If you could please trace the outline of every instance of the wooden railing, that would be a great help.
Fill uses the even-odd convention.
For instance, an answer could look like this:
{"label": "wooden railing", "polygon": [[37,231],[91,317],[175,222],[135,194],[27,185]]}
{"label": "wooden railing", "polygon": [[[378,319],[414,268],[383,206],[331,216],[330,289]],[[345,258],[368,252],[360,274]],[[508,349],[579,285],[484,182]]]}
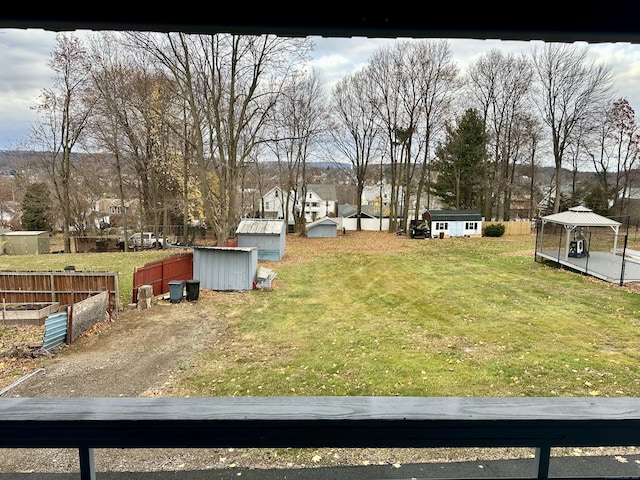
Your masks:
{"label": "wooden railing", "polygon": [[348,448],[387,447],[391,448],[458,447],[534,447],[536,451],[535,469],[516,478],[548,478],[551,447],[640,446],[640,398],[476,398],[442,397],[240,397],[236,398],[0,398],[0,448],[78,448],[80,460],[80,479],[95,480],[94,448],[246,448],[325,447]]}

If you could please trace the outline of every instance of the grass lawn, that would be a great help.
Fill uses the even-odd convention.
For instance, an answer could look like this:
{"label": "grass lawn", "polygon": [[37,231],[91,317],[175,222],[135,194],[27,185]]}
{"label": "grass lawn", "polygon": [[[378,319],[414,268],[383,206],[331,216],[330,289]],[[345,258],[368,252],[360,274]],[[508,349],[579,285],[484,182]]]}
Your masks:
{"label": "grass lawn", "polygon": [[640,334],[640,295],[620,287],[533,262],[534,237],[506,238],[465,238],[437,240],[413,240],[386,233],[353,233],[333,239],[288,238],[285,259],[267,265],[278,273],[273,290],[237,296],[219,307],[229,323],[230,338],[223,348],[203,354],[182,380],[178,394],[199,396],[318,395],[487,396],[640,396]]}
{"label": "grass lawn", "polygon": [[[640,396],[640,334],[640,295],[629,289],[534,262],[535,237],[491,238],[411,239],[380,232],[349,232],[345,237],[312,239],[288,235],[285,258],[277,262],[261,262],[278,273],[270,291],[229,292],[215,309],[228,325],[223,342],[201,353],[181,369],[183,374],[171,394],[180,396],[339,395],[498,396]],[[145,252],[0,257],[0,270],[60,270],[72,264],[77,270],[118,271],[123,305],[131,299],[131,279],[134,268],[168,254],[149,250]]]}

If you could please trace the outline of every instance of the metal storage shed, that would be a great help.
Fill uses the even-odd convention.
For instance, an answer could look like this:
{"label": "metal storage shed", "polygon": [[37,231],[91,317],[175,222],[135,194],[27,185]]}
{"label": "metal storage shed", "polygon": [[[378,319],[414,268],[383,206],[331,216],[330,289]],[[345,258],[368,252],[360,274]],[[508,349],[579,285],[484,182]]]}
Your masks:
{"label": "metal storage shed", "polygon": [[237,247],[256,247],[258,250],[258,259],[276,261],[281,259],[285,255],[286,237],[286,224],[284,220],[280,219],[243,219],[236,230],[237,242]]}
{"label": "metal storage shed", "polygon": [[328,217],[326,217],[311,223],[307,227],[307,236],[310,238],[322,238],[337,237],[338,222]]}
{"label": "metal storage shed", "polygon": [[193,254],[193,271],[194,279],[200,281],[200,287],[218,291],[231,291],[252,290],[257,277],[258,265],[258,249],[254,247],[201,247],[195,246]]}
{"label": "metal storage shed", "polygon": [[1,243],[3,247],[0,251],[9,255],[50,254],[50,240],[48,231],[12,231],[3,233],[0,236]]}

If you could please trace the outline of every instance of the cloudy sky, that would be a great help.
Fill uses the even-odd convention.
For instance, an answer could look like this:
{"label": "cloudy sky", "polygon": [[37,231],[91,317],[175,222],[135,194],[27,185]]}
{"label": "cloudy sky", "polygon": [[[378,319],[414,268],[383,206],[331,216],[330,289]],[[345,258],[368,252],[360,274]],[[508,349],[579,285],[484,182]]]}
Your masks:
{"label": "cloudy sky", "polygon": [[[33,108],[42,89],[50,87],[51,72],[47,65],[55,43],[55,32],[32,29],[0,29],[0,150],[18,149],[24,140],[35,117]],[[330,84],[340,79],[347,73],[365,64],[373,53],[383,45],[394,41],[389,39],[348,38],[314,38],[316,44],[313,65],[321,74],[323,79]],[[640,45],[625,43],[600,43],[589,45],[590,53],[595,60],[606,62],[613,72],[617,97],[626,98],[640,116]],[[462,70],[477,59],[479,55],[494,48],[500,49],[507,53],[530,53],[533,48],[541,46],[541,42],[451,39],[449,41],[454,60]]]}

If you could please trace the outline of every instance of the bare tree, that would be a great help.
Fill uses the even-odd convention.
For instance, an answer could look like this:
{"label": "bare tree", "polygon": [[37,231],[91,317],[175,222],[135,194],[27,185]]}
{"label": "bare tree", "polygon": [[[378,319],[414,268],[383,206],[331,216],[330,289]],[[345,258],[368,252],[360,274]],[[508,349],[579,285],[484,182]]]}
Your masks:
{"label": "bare tree", "polygon": [[295,212],[294,219],[296,230],[302,235],[306,234],[305,212],[307,188],[306,167],[313,154],[317,153],[320,141],[328,126],[328,114],[324,91],[315,70],[305,74],[301,74],[293,78],[283,87],[277,103],[270,115],[271,137],[270,145],[278,163],[281,181],[281,189],[286,197],[284,202],[285,208],[284,216],[287,221],[292,206],[300,205],[300,212]]}
{"label": "bare tree", "polygon": [[190,119],[190,134],[185,140],[191,142],[198,169],[199,187],[206,224],[214,231],[217,244],[225,244],[239,220],[241,203],[239,187],[242,174],[255,157],[254,147],[261,141],[260,133],[263,128],[269,111],[274,105],[282,83],[292,72],[295,64],[306,58],[311,45],[307,39],[281,38],[269,35],[261,36],[219,34],[209,35],[130,33],[129,38],[133,44],[152,56],[183,100]]}
{"label": "bare tree", "polygon": [[94,102],[88,91],[91,67],[87,50],[80,40],[73,35],[59,34],[49,64],[54,73],[54,85],[52,89],[47,89],[42,92],[37,109],[41,116],[32,129],[32,141],[40,145],[45,166],[54,187],[54,191],[62,213],[63,224],[64,248],[65,253],[71,253],[70,228],[72,221],[71,203],[72,165],[71,155],[73,150],[87,126]]}
{"label": "bare tree", "polygon": [[588,153],[595,171],[602,191],[612,207],[612,212],[616,215],[623,215],[626,210],[626,199],[633,179],[636,173],[639,153],[638,145],[640,130],[635,121],[635,112],[626,99],[619,99],[603,114],[597,137],[590,146]]}
{"label": "bare tree", "polygon": [[[372,56],[367,70],[375,87],[375,99],[373,103],[386,135],[386,141],[390,148],[389,155],[392,188],[391,192],[390,229],[396,231],[398,212],[402,220],[402,228],[406,231],[409,210],[412,206],[417,215],[420,205],[419,192],[430,179],[429,168],[431,146],[436,133],[443,130],[456,88],[457,69],[451,60],[448,42],[425,40],[416,43],[404,40],[379,50]],[[415,193],[415,205],[409,202]],[[415,176],[419,166],[422,174]]]}
{"label": "bare tree", "polygon": [[[336,85],[332,93],[332,105],[333,117],[335,122],[331,131],[331,136],[337,149],[348,158],[353,168],[358,199],[361,199],[365,186],[368,166],[372,156],[377,155],[382,163],[379,146],[381,133],[375,110],[372,106],[374,101],[370,76],[363,70],[359,70],[345,78]],[[361,230],[362,201],[358,201],[356,206],[357,212],[357,231]]]}
{"label": "bare tree", "polygon": [[603,103],[609,98],[612,81],[610,69],[604,65],[597,64],[587,59],[587,49],[568,44],[548,43],[540,50],[535,50],[532,55],[535,75],[537,80],[537,103],[544,122],[550,129],[554,161],[556,170],[555,185],[554,214],[560,211],[562,172],[567,149],[577,141],[578,134],[585,118],[596,116]]}
{"label": "bare tree", "polygon": [[519,133],[517,129],[523,125],[518,120],[529,105],[528,98],[532,82],[532,70],[529,62],[526,58],[513,55],[506,55],[495,49],[483,54],[468,70],[468,81],[469,89],[483,117],[491,144],[492,153],[486,170],[487,174],[484,185],[484,198],[482,212],[485,218],[496,218],[509,219],[509,203],[513,186],[513,174],[515,167]]}
{"label": "bare tree", "polygon": [[422,191],[425,190],[427,195],[426,208],[431,209],[432,157],[432,144],[443,130],[447,120],[453,115],[452,109],[453,99],[461,87],[458,77],[458,68],[453,61],[449,44],[446,40],[421,42],[416,47],[416,55],[422,59],[422,73],[418,78],[418,88],[421,93],[424,111],[417,128],[417,133],[424,145],[421,171],[416,191],[415,217],[417,221],[421,205]]}

